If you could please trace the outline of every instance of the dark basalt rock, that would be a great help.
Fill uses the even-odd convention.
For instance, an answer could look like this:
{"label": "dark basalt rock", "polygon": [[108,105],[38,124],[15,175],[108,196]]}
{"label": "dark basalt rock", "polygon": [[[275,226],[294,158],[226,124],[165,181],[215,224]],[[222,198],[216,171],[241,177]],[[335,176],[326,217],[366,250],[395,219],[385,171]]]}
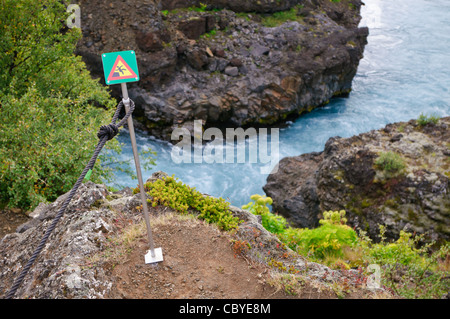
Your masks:
{"label": "dark basalt rock", "polygon": [[[421,127],[413,120],[407,123],[388,124],[384,129],[372,131],[349,138],[331,137],[326,144],[323,152],[306,154],[295,157],[284,158],[279,162],[278,171],[268,176],[267,183],[263,188],[267,195],[273,198],[273,210],[283,215],[297,227],[315,228],[323,211],[334,210],[346,210],[349,225],[367,231],[372,239],[378,240],[379,225],[386,225],[386,237],[397,239],[401,230],[419,233],[427,233],[427,240],[445,241],[450,238],[450,217],[449,164],[448,142],[450,138],[450,117],[442,118],[436,125],[431,124]],[[380,153],[390,151],[400,155],[406,166],[404,170],[394,173],[386,172],[374,163]]]}
{"label": "dark basalt rock", "polygon": [[[139,101],[136,105],[136,126],[159,138],[170,140],[171,132],[177,127],[195,120],[202,120],[206,126],[219,123],[232,127],[244,126],[275,125],[325,104],[334,96],[348,94],[367,40],[368,28],[357,28],[360,19],[359,10],[362,3],[358,0],[345,0],[335,3],[328,0],[302,1],[233,1],[210,1],[207,8],[229,8],[218,11],[185,9],[197,4],[195,1],[172,1],[157,3],[151,0],[140,0],[133,6],[117,0],[108,6],[97,0],[84,3],[82,12],[83,38],[78,45],[77,53],[82,56],[93,76],[104,80],[99,55],[104,52],[134,49],[137,54],[140,76],[140,82],[128,84],[130,96]],[[254,13],[244,15],[228,10],[248,11],[243,6],[254,5],[271,6],[261,10],[271,12],[285,7],[289,9],[300,3],[304,6],[298,12],[298,21],[289,21],[273,27],[266,27],[260,23],[266,15]],[[112,94],[120,99],[120,86],[111,86]],[[167,13],[161,13],[162,8],[183,8]],[[261,12],[252,7],[252,12]]]}

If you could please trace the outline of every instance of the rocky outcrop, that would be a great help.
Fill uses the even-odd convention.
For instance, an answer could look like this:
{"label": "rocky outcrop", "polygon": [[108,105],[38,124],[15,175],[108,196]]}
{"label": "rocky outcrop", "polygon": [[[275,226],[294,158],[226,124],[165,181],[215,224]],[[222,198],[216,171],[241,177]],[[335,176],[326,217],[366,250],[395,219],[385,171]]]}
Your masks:
{"label": "rocky outcrop", "polygon": [[[277,173],[269,175],[264,190],[273,200],[273,210],[285,216],[298,227],[316,227],[322,211],[345,209],[347,213],[348,223],[368,232],[373,239],[377,239],[380,224],[387,227],[387,237],[395,239],[404,228],[411,232],[429,233],[428,239],[438,240],[448,240],[450,236],[450,206],[449,181],[450,153],[449,149],[450,133],[450,118],[443,118],[436,124],[431,123],[421,126],[414,120],[407,122],[391,124],[380,130],[375,130],[349,138],[332,137],[328,140],[323,152],[306,154],[281,159]],[[398,160],[404,164],[404,168],[395,172],[387,170],[377,160],[381,153],[399,154]]]}
{"label": "rocky outcrop", "polygon": [[[51,234],[44,248],[25,277],[23,282],[15,294],[15,298],[63,299],[80,298],[108,298],[110,292],[116,279],[112,277],[107,256],[115,255],[114,263],[126,262],[127,254],[114,252],[119,244],[114,238],[123,231],[125,226],[142,223],[140,194],[134,194],[129,188],[112,194],[105,186],[87,182],[80,186],[55,229]],[[347,285],[356,285],[360,274],[355,270],[342,271],[334,270],[317,263],[309,262],[282,245],[278,238],[264,229],[257,216],[236,207],[230,206],[231,213],[243,221],[234,235],[235,240],[251,244],[251,249],[246,253],[246,257],[262,264],[267,264],[270,256],[272,260],[281,259],[284,264],[294,267],[317,287],[342,281]],[[19,227],[15,232],[0,239],[0,296],[5,296],[24,267],[69,193],[61,196],[53,203],[39,205],[33,213],[34,219]],[[166,206],[159,210],[149,205],[149,210],[153,219],[159,214],[177,213]],[[166,175],[162,172],[156,172],[146,182],[152,182]],[[186,252],[186,258],[183,262],[188,262],[193,256],[193,252]],[[204,244],[215,243],[213,239]],[[213,275],[217,275],[216,270],[212,269]]]}
{"label": "rocky outcrop", "polygon": [[[208,7],[197,10],[185,8],[196,5],[196,1],[172,1],[157,3],[150,0],[142,0],[131,3],[113,1],[106,5],[100,1],[82,2],[83,38],[78,45],[77,53],[83,57],[93,75],[103,79],[103,74],[100,53],[134,49],[137,53],[140,77],[139,83],[129,84],[129,95],[136,103],[135,119],[137,126],[160,138],[170,140],[172,131],[183,124],[191,124],[195,120],[203,120],[205,126],[264,126],[277,124],[327,103],[332,96],[348,94],[366,43],[368,34],[368,28],[358,28],[361,0],[343,0],[335,3],[328,0],[292,1],[205,1]],[[113,95],[120,97],[120,86],[111,86]],[[285,9],[291,9],[277,14],[258,13]]]}
{"label": "rocky outcrop", "polygon": [[[108,194],[106,187],[89,182],[81,185],[68,207],[65,214],[50,237],[38,260],[30,270],[18,291],[16,296],[36,298],[66,298],[69,291],[73,298],[81,297],[97,298],[102,296],[110,287],[111,283],[102,269],[87,269],[83,267],[86,261],[86,257],[102,248],[106,245],[106,237],[102,235],[112,231],[112,212],[104,209],[97,209],[93,205]],[[58,210],[67,195],[66,193],[51,204],[42,204],[35,209],[41,212],[36,218],[18,228],[16,232],[5,236],[0,242],[1,267],[0,276],[0,295],[5,295],[27,262],[48,226],[50,225]]]}

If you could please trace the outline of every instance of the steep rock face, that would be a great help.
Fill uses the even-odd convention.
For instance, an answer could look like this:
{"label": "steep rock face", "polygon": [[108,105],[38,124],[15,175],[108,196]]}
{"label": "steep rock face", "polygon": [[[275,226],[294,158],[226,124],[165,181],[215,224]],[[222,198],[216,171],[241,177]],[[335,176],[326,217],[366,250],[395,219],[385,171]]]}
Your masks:
{"label": "steep rock face", "polygon": [[[208,10],[176,9],[169,12],[159,10],[166,5],[176,8],[196,5],[191,1],[178,1],[158,4],[150,0],[142,0],[132,4],[116,1],[106,5],[97,1],[81,1],[83,37],[76,52],[82,56],[94,76],[104,78],[100,57],[100,53],[123,50],[136,50],[141,81],[128,85],[130,97],[136,102],[135,119],[139,128],[149,131],[153,135],[170,141],[173,129],[184,124],[188,126],[195,120],[203,120],[205,126],[226,125],[231,127],[246,126],[273,125],[327,103],[332,96],[348,94],[367,40],[368,28],[357,28],[360,18],[359,11],[362,3],[358,0],[345,0],[335,3],[328,0],[312,1],[281,1],[287,9],[292,8],[293,16],[279,18],[276,23],[268,24],[267,20],[271,15],[255,13],[245,14],[228,10]],[[270,4],[273,11],[278,1],[227,1],[229,7],[234,3],[243,5],[259,3],[263,6]],[[114,96],[120,97],[120,86],[111,86]],[[211,8],[220,6],[221,1],[211,1]],[[235,8],[238,12],[247,10]]]}
{"label": "steep rock face", "polygon": [[[428,232],[432,240],[448,240],[450,236],[450,208],[449,181],[450,153],[449,149],[450,131],[450,118],[442,118],[437,124],[418,125],[414,119],[407,123],[388,124],[384,129],[373,131],[348,138],[331,137],[326,144],[323,152],[307,154],[281,159],[277,173],[269,175],[264,191],[273,198],[273,209],[284,215],[298,227],[315,227],[320,216],[321,211],[346,209],[349,224],[367,231],[372,238],[377,239],[380,224],[387,226],[387,237],[396,239],[400,231],[405,228],[410,231],[420,233]],[[406,168],[395,173],[387,172],[374,162],[383,153],[391,152],[399,155]]]}

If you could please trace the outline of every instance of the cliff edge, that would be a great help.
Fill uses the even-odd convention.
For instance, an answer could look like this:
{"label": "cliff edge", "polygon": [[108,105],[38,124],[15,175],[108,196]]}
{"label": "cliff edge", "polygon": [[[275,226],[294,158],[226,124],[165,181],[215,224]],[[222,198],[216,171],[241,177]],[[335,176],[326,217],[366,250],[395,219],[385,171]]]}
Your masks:
{"label": "cliff edge", "polygon": [[[265,230],[256,216],[244,210],[230,206],[233,215],[242,221],[234,232],[227,232],[190,215],[183,214],[163,205],[149,206],[155,247],[162,247],[164,260],[157,264],[145,264],[144,256],[149,249],[139,194],[133,195],[131,188],[114,193],[109,192],[105,186],[87,182],[81,185],[55,229],[49,238],[46,245],[16,293],[15,298],[76,299],[88,298],[93,299],[114,298],[118,299],[223,298],[251,298],[255,299],[278,298],[333,298],[342,297],[342,286],[347,290],[345,297],[356,298],[389,297],[388,293],[381,290],[371,290],[364,286],[363,274],[356,270],[333,270],[321,264],[310,262],[280,243],[277,237]],[[65,198],[66,193],[53,203],[39,205],[33,214],[35,218],[19,227],[16,231],[3,237],[0,242],[0,295],[5,296],[31,255]],[[149,181],[154,181],[166,175],[157,171]]]}

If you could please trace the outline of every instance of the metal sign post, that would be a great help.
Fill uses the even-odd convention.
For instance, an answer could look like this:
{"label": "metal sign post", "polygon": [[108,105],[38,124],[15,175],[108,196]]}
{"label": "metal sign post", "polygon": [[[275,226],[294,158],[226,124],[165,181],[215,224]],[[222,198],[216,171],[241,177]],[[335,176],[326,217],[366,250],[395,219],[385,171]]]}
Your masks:
{"label": "metal sign post", "polygon": [[[122,99],[126,112],[128,112],[130,107],[130,101],[127,89],[126,82],[133,82],[139,80],[135,51],[121,51],[123,52],[118,52],[102,54],[103,68],[104,66],[105,81],[108,85],[121,83],[121,86],[123,99]],[[162,248],[154,248],[154,243],[151,228],[146,196],[142,176],[136,140],[132,117],[131,114],[127,120],[132,147],[136,169],[144,215],[150,249],[145,256],[145,263],[154,263],[163,261]]]}

